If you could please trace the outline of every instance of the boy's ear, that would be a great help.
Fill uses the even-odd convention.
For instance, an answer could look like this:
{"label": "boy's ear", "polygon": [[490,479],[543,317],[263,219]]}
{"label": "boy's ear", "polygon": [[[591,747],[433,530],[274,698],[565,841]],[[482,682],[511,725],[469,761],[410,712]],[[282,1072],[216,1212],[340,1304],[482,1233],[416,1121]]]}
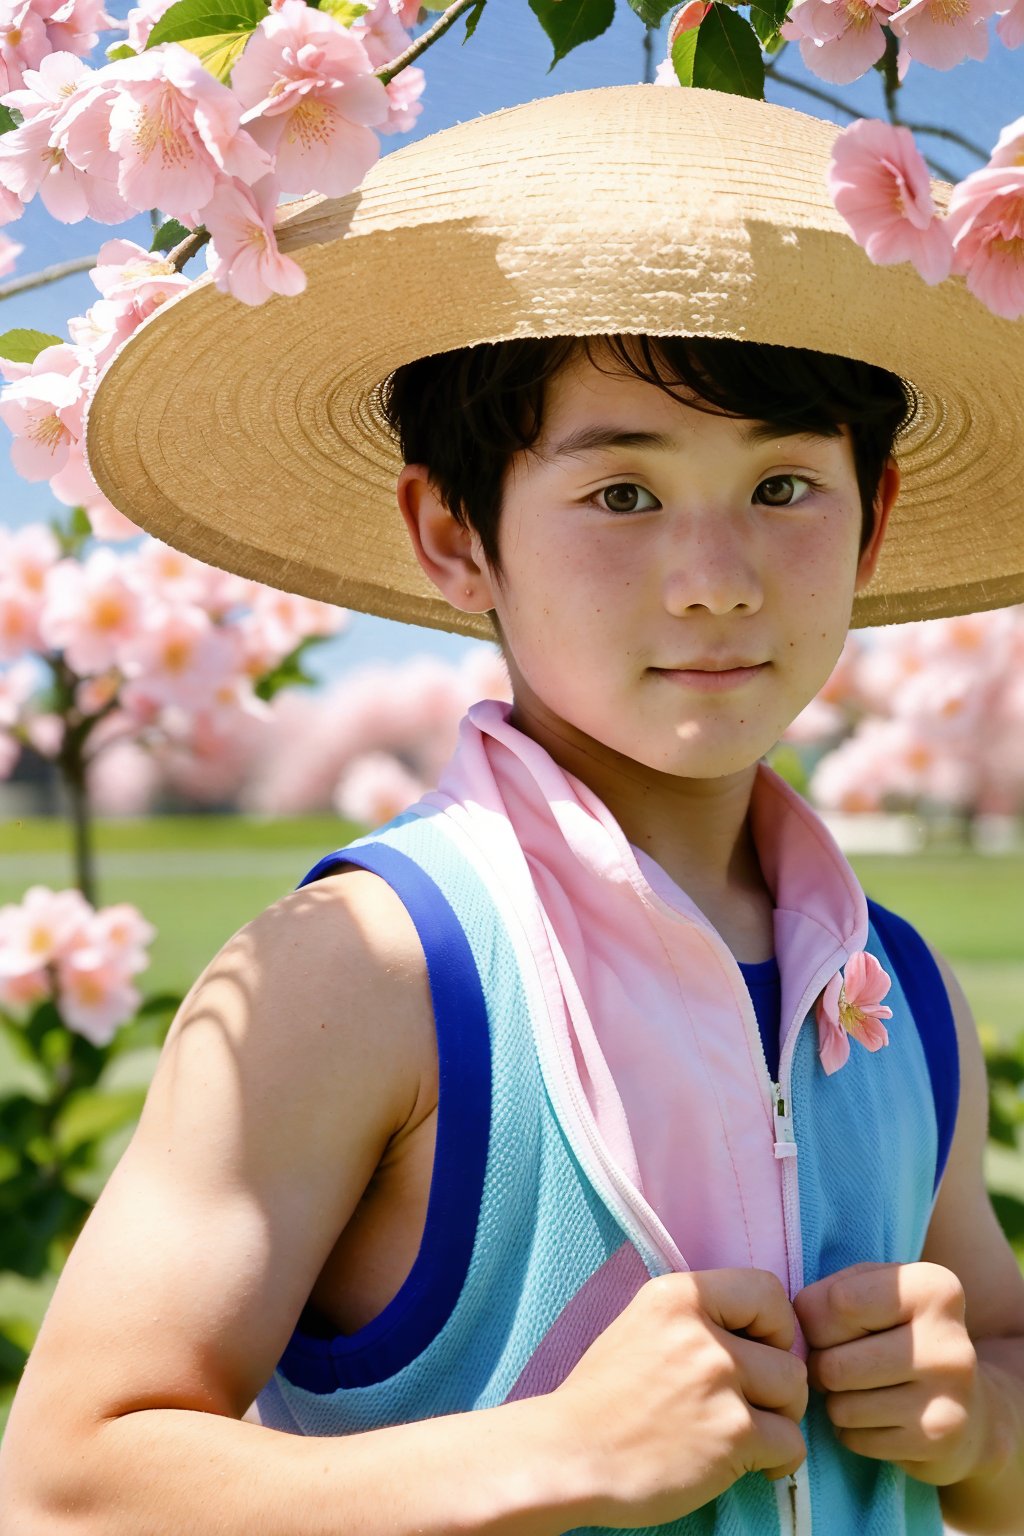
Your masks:
{"label": "boy's ear", "polygon": [[460,523],[437,494],[430,481],[428,467],[424,464],[405,464],[397,481],[396,496],[419,562],[428,578],[452,606],[466,612],[487,612],[494,608],[492,578],[477,534]]}
{"label": "boy's ear", "polygon": [[860,591],[868,585],[876,571],[892,509],[897,497],[901,480],[900,471],[895,459],[891,456],[886,463],[874,502],[875,519],[872,534],[859,559],[855,583],[855,591]]}

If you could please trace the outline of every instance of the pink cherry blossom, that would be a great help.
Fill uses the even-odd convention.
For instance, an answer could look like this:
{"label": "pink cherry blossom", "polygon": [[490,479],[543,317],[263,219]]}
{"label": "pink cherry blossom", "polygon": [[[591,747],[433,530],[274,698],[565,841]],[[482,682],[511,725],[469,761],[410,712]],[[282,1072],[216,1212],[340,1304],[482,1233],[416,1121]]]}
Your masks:
{"label": "pink cherry blossom", "polygon": [[899,0],[795,0],[786,20],[780,28],[780,35],[788,41],[799,41],[802,60],[807,68],[818,77],[837,84],[847,84],[859,78],[881,58],[885,49],[885,38],[882,27],[888,24]]}
{"label": "pink cherry blossom", "polygon": [[123,673],[130,680],[122,692],[122,706],[134,713],[137,706],[176,706],[188,712],[205,706],[226,676],[235,670],[239,653],[236,637],[227,629],[215,627],[206,613],[199,606],[184,606],[151,611],[141,632],[122,646],[119,657]]}
{"label": "pink cherry blossom", "polygon": [[999,18],[996,24],[996,32],[1002,44],[1009,49],[1014,49],[1024,44],[1024,0],[1015,0],[1008,8],[1002,6],[997,13]]}
{"label": "pink cherry blossom", "polygon": [[41,605],[22,588],[10,583],[0,583],[0,661],[12,661],[36,646],[38,639],[38,628]]}
{"label": "pink cherry blossom", "polygon": [[39,622],[42,614],[47,573],[59,558],[59,547],[53,533],[43,525],[33,524],[13,532],[0,528],[0,660],[11,660],[39,644]]}
{"label": "pink cherry blossom", "polygon": [[[351,36],[362,42],[375,70],[387,65],[405,51],[411,41],[400,0],[376,0],[375,4],[348,29]],[[409,131],[422,111],[419,101],[425,87],[425,75],[417,66],[407,66],[385,87],[390,108],[387,118],[376,126],[382,134]]]}
{"label": "pink cherry blossom", "polygon": [[909,129],[870,119],[860,119],[841,131],[834,142],[827,180],[834,205],[873,263],[884,265],[910,261],[930,286],[948,277],[953,257],[949,233],[938,215],[931,194],[927,168]]}
{"label": "pink cherry blossom", "polygon": [[30,482],[49,479],[66,465],[71,446],[80,441],[88,371],[74,348],[62,343],[42,349],[23,377],[5,386],[0,394],[0,418],[14,435],[10,458],[17,472]]}
{"label": "pink cherry blossom", "polygon": [[150,33],[175,0],[141,0],[141,3],[128,12],[126,20],[127,24],[127,32],[126,43],[138,53],[145,51]]}
{"label": "pink cherry blossom", "polygon": [[51,49],[43,19],[35,11],[30,0],[0,0],[0,101],[5,93],[20,86],[26,69],[35,69]]}
{"label": "pink cherry blossom", "polygon": [[80,56],[87,56],[99,42],[98,31],[117,27],[117,20],[105,11],[101,0],[65,0],[65,3],[54,8],[51,0],[42,0],[46,7],[46,28],[49,45],[55,51],[64,51]]}
{"label": "pink cherry blossom", "polygon": [[62,652],[69,666],[80,675],[102,672],[116,663],[123,646],[137,635],[142,617],[142,607],[139,595],[130,584],[118,557],[107,548],[93,552],[84,562],[73,559],[64,560],[52,571],[48,582],[46,604],[40,627],[45,642],[53,649]]}
{"label": "pink cherry blossom", "polygon": [[1007,166],[1019,166],[1024,164],[1024,117],[1019,117],[1004,127],[985,169]]}
{"label": "pink cherry blossom", "polygon": [[97,263],[90,273],[90,278],[103,296],[84,316],[72,317],[68,323],[69,334],[76,345],[90,350],[97,375],[117,349],[145,319],[170,298],[187,290],[192,280],[178,272],[166,257],[145,250],[132,241],[118,239],[106,242],[100,250]]}
{"label": "pink cherry blossom", "polygon": [[99,538],[120,541],[136,538],[141,530],[110,503],[97,486],[86,459],[84,437],[80,436],[78,440],[70,444],[66,461],[60,470],[50,478],[50,488],[54,495],[63,505],[75,507],[81,506],[88,518],[94,534]]}
{"label": "pink cherry blossom", "polygon": [[[276,158],[276,174],[281,191],[292,193],[322,192],[335,197],[346,194],[359,185],[379,157],[379,142],[371,129],[386,122],[391,105],[387,90],[374,74],[370,55],[355,31],[366,24],[365,16],[349,30],[331,17],[299,0],[285,0],[261,22],[232,71],[232,90],[245,109],[241,121],[260,145]],[[394,21],[387,0],[380,1]]]}
{"label": "pink cherry blossom", "polygon": [[206,586],[205,575],[209,569],[190,556],[152,537],[147,537],[136,553],[133,569],[133,582],[149,601],[160,601],[174,605],[185,603],[202,605]]}
{"label": "pink cherry blossom", "polygon": [[303,639],[315,635],[326,636],[340,632],[348,622],[348,614],[335,606],[299,595],[255,583],[251,586],[249,599],[254,622],[262,627],[268,648],[279,659],[289,654]]}
{"label": "pink cherry blossom", "polygon": [[8,275],[14,270],[16,259],[24,250],[24,246],[0,232],[0,276]]}
{"label": "pink cherry blossom", "polygon": [[91,916],[78,935],[74,950],[76,962],[83,967],[117,967],[126,975],[138,973],[148,967],[151,958],[144,951],[156,935],[156,928],[146,920],[133,904],[119,903],[98,910]]}
{"label": "pink cherry blossom", "polygon": [[58,982],[57,1005],[62,1019],[69,1029],[81,1035],[99,1047],[109,1044],[120,1027],[132,1019],[141,1003],[141,994],[128,980],[123,970],[114,962],[90,964],[76,952],[58,961]]}
{"label": "pink cherry blossom", "polygon": [[249,305],[261,305],[273,294],[295,295],[305,290],[306,274],[297,262],[279,252],[274,226],[277,192],[272,178],[268,178],[253,189],[236,180],[219,186],[203,217],[212,238],[207,247],[207,267],[218,289]]}
{"label": "pink cherry blossom", "polygon": [[988,52],[987,22],[994,10],[994,0],[962,0],[961,4],[951,5],[948,0],[910,0],[892,16],[891,29],[901,43],[901,64],[905,55],[937,70],[949,70],[967,58],[983,60]]}
{"label": "pink cherry blossom", "polygon": [[19,905],[7,905],[0,909],[0,977],[10,977],[32,973],[52,963],[71,948],[92,913],[91,905],[75,890],[54,891],[41,885],[28,888]]}
{"label": "pink cherry blossom", "polygon": [[0,674],[0,730],[11,730],[12,725],[17,725],[21,710],[31,697],[35,690],[35,668],[29,660],[21,660],[12,667],[6,667]]}
{"label": "pink cherry blossom", "polygon": [[54,712],[44,712],[30,715],[23,723],[23,729],[29,743],[40,756],[50,760],[55,759],[59,754],[65,734],[65,723],[62,716]]}
{"label": "pink cherry blossom", "polygon": [[26,203],[38,193],[46,209],[60,222],[74,223],[88,217],[104,223],[120,223],[135,210],[119,195],[111,180],[87,173],[72,162],[61,145],[60,125],[70,102],[97,79],[97,74],[69,52],[58,52],[43,59],[37,71],[25,71],[23,88],[7,93],[6,103],[24,113],[23,125],[0,137],[0,182]]}
{"label": "pink cherry blossom", "polygon": [[411,130],[422,111],[419,99],[423,94],[426,84],[426,77],[423,71],[415,65],[407,65],[385,87],[389,102],[389,116],[379,127],[378,132],[387,135]]}
{"label": "pink cherry blossom", "polygon": [[853,953],[846,962],[845,973],[839,972],[831,979],[818,1002],[816,1011],[819,1030],[819,1055],[826,1074],[831,1075],[845,1064],[849,1055],[849,1036],[853,1035],[870,1053],[888,1045],[888,1034],[881,1020],[892,1018],[892,1010],[880,1002],[891,988],[891,978],[873,955],[861,951]]}
{"label": "pink cherry blossom", "polygon": [[953,271],[965,275],[969,290],[996,315],[1016,321],[1024,314],[1024,163],[988,166],[968,176],[953,189],[946,221],[953,245]]}
{"label": "pink cherry blossom", "polygon": [[197,225],[220,180],[236,176],[250,184],[273,170],[272,160],[240,125],[241,106],[232,91],[212,76],[188,50],[174,43],[132,58],[117,61],[97,72],[94,90],[85,94],[75,110],[70,104],[62,120],[60,140],[70,160],[81,168],[105,173],[109,153],[117,157],[117,191],[135,209],[157,207],[190,226]]}
{"label": "pink cherry blossom", "polygon": [[359,757],[349,764],[335,790],[334,804],[341,815],[361,825],[375,827],[388,821],[422,797],[428,787],[417,779],[391,754],[375,751]]}
{"label": "pink cherry blossom", "polygon": [[[49,975],[45,969],[39,969],[8,977],[0,976],[0,1011],[19,1023],[24,1022],[38,1004],[50,996],[51,986]],[[2,922],[4,909],[0,909],[0,922]]]}
{"label": "pink cherry blossom", "polygon": [[4,185],[0,183],[0,227],[21,218],[24,212],[24,205],[21,199]]}

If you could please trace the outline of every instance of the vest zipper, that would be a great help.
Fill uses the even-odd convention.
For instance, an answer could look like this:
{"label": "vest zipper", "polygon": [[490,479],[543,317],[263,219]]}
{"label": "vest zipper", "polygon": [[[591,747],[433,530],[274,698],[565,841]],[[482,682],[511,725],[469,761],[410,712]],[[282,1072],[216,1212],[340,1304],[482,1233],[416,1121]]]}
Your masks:
{"label": "vest zipper", "polygon": [[[818,969],[802,996],[780,1053],[779,1081],[772,1084],[775,1131],[775,1155],[782,1161],[783,1213],[790,1300],[803,1288],[803,1269],[799,1201],[797,1144],[792,1112],[792,1066],[798,1036],[806,1021],[811,1004],[834,974],[846,957],[844,953]],[[786,1479],[786,1491],[777,1486],[781,1530],[784,1536],[811,1536],[812,1524],[806,1462]]]}

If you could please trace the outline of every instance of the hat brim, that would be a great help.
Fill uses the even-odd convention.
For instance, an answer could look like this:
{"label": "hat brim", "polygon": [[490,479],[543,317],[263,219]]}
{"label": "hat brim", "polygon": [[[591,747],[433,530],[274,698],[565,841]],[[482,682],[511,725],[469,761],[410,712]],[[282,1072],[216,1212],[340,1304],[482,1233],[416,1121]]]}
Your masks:
{"label": "hat brim", "polygon": [[[896,450],[902,481],[878,571],[854,603],[853,625],[880,624],[986,609],[1024,600],[1024,437],[1018,421],[1024,386],[1024,326],[992,315],[956,276],[929,288],[910,265],[876,266],[855,243],[827,196],[825,178],[836,126],[787,108],[711,91],[628,85],[567,93],[465,122],[385,156],[349,197],[304,199],[280,210],[278,247],[300,261],[308,279],[304,293],[250,308],[218,291],[207,276],[148,318],[107,365],[87,409],[87,455],[93,475],[107,499],[140,527],[203,561],[276,587],[385,617],[493,639],[490,618],[453,609],[428,582],[415,558],[394,492],[402,460],[383,420],[378,391],[395,368],[418,357],[488,341],[576,334],[702,335],[773,343],[860,358],[912,381],[922,409]],[[951,188],[936,180],[932,194],[943,207]]]}

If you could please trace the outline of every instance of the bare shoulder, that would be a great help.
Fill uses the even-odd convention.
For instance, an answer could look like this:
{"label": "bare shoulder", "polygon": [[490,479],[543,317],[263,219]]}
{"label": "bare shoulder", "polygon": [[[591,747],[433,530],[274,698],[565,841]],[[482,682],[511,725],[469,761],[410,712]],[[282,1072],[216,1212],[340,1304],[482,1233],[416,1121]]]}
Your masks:
{"label": "bare shoulder", "polygon": [[416,1113],[437,1061],[426,963],[413,924],[398,898],[379,877],[353,868],[283,897],[236,933],[217,953],[188,993],[168,1033],[135,1134],[101,1194],[66,1264],[22,1379],[4,1440],[11,1465],[90,1434],[108,1419],[146,1407],[179,1407],[240,1417],[272,1374],[329,1253],[355,1211],[388,1145]]}

